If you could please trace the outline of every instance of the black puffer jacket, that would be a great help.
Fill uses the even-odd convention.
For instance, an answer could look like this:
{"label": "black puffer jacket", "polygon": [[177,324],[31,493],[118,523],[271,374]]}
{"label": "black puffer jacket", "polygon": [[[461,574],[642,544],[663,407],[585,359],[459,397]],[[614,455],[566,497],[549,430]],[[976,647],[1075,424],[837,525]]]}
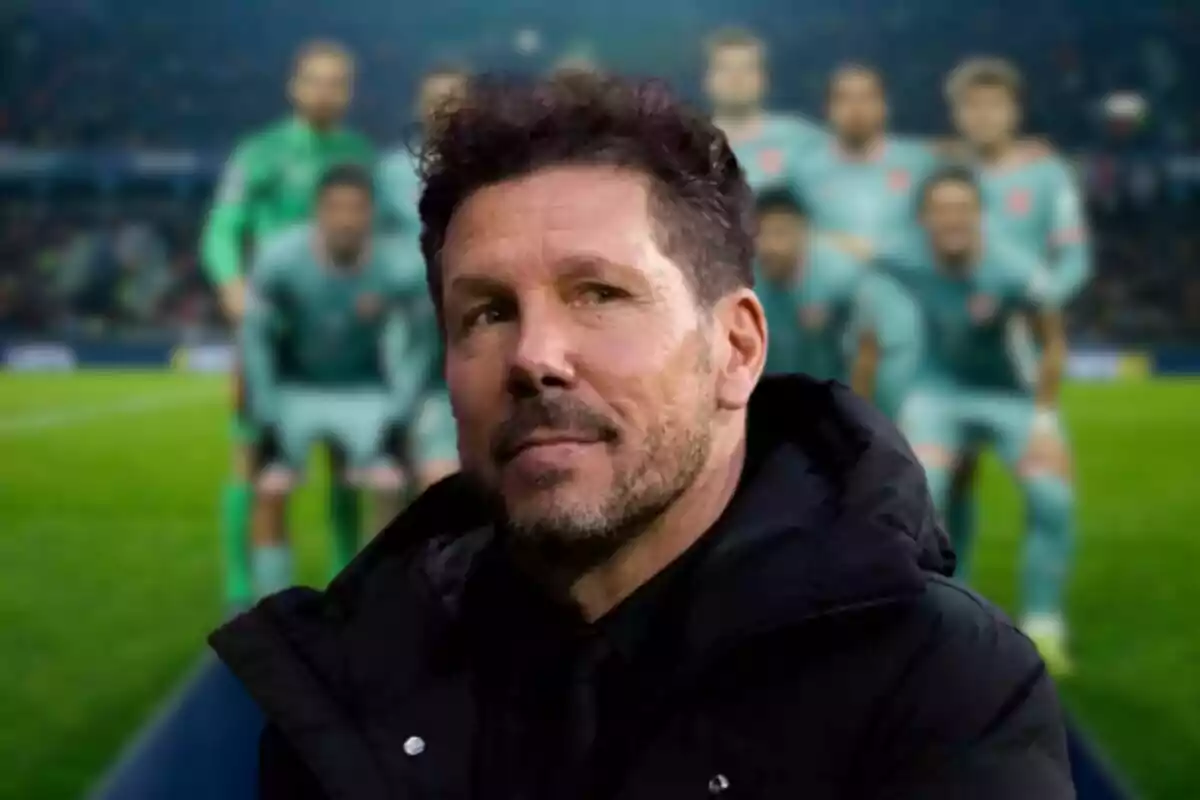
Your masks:
{"label": "black puffer jacket", "polygon": [[[564,773],[551,722],[532,710],[553,685],[536,683],[548,656],[540,629],[523,610],[520,587],[488,575],[502,550],[470,487],[455,477],[432,489],[390,526],[327,591],[293,590],[267,600],[213,635],[211,644],[251,691],[270,721],[262,743],[262,794],[269,798],[451,798],[605,797],[639,800],[686,798],[867,798],[1049,800],[1073,797],[1056,694],[1033,647],[996,609],[947,578],[954,559],[934,519],[922,472],[893,426],[843,388],[796,377],[765,380],[750,406],[748,469],[733,501],[673,591],[675,600],[645,605],[658,626],[643,646],[655,657],[632,662],[652,673],[637,700],[600,727],[590,777],[569,794],[546,788],[541,773]],[[532,687],[533,706],[515,699]]]}

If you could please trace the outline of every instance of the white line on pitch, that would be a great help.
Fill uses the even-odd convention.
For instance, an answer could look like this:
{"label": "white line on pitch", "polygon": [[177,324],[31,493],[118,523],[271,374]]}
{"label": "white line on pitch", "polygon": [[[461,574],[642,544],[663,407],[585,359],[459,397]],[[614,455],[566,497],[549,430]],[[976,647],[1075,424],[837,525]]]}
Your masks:
{"label": "white line on pitch", "polygon": [[209,402],[220,393],[214,389],[203,392],[196,391],[163,393],[128,399],[110,404],[20,415],[7,419],[0,420],[0,436],[17,436],[49,429],[61,428],[116,416],[123,416]]}

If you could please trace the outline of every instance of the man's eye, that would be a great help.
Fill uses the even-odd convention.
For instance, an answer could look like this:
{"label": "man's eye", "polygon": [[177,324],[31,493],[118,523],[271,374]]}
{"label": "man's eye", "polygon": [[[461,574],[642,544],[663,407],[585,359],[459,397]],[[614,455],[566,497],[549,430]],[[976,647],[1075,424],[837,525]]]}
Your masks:
{"label": "man's eye", "polygon": [[618,288],[602,284],[589,284],[582,287],[578,294],[579,301],[585,304],[601,304],[629,297],[628,293]]}
{"label": "man's eye", "polygon": [[460,327],[463,332],[468,332],[479,327],[505,321],[509,316],[501,305],[496,303],[488,303],[472,309],[462,316]]}

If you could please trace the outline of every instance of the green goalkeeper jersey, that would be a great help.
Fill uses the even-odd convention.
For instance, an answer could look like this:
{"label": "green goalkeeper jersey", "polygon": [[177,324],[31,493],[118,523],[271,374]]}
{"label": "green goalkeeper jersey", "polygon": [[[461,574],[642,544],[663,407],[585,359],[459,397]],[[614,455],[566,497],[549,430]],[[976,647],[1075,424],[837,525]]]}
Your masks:
{"label": "green goalkeeper jersey", "polygon": [[365,137],[344,128],[320,133],[301,120],[292,117],[251,136],[238,145],[223,172],[202,241],[202,259],[206,273],[215,284],[224,285],[245,273],[247,240],[253,248],[263,238],[309,219],[312,213],[317,183],[327,169],[337,164],[354,163],[370,168],[374,161],[373,148]]}
{"label": "green goalkeeper jersey", "polygon": [[279,385],[294,384],[335,389],[378,385],[390,387],[396,419],[403,419],[411,410],[428,376],[432,343],[422,330],[429,302],[423,272],[408,242],[393,236],[376,236],[362,264],[345,269],[328,263],[314,225],[302,225],[268,238],[256,258],[251,277],[251,291],[242,332],[242,348],[252,412],[259,421],[270,422],[277,408]]}

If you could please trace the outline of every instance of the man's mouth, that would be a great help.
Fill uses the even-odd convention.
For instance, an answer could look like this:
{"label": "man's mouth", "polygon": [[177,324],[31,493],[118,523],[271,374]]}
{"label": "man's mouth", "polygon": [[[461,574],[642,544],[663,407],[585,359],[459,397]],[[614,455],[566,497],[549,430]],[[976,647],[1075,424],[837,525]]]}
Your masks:
{"label": "man's mouth", "polygon": [[553,432],[548,431],[535,433],[516,442],[502,453],[502,461],[507,462],[511,461],[527,451],[563,446],[596,444],[603,441],[604,437],[598,434],[591,433]]}

